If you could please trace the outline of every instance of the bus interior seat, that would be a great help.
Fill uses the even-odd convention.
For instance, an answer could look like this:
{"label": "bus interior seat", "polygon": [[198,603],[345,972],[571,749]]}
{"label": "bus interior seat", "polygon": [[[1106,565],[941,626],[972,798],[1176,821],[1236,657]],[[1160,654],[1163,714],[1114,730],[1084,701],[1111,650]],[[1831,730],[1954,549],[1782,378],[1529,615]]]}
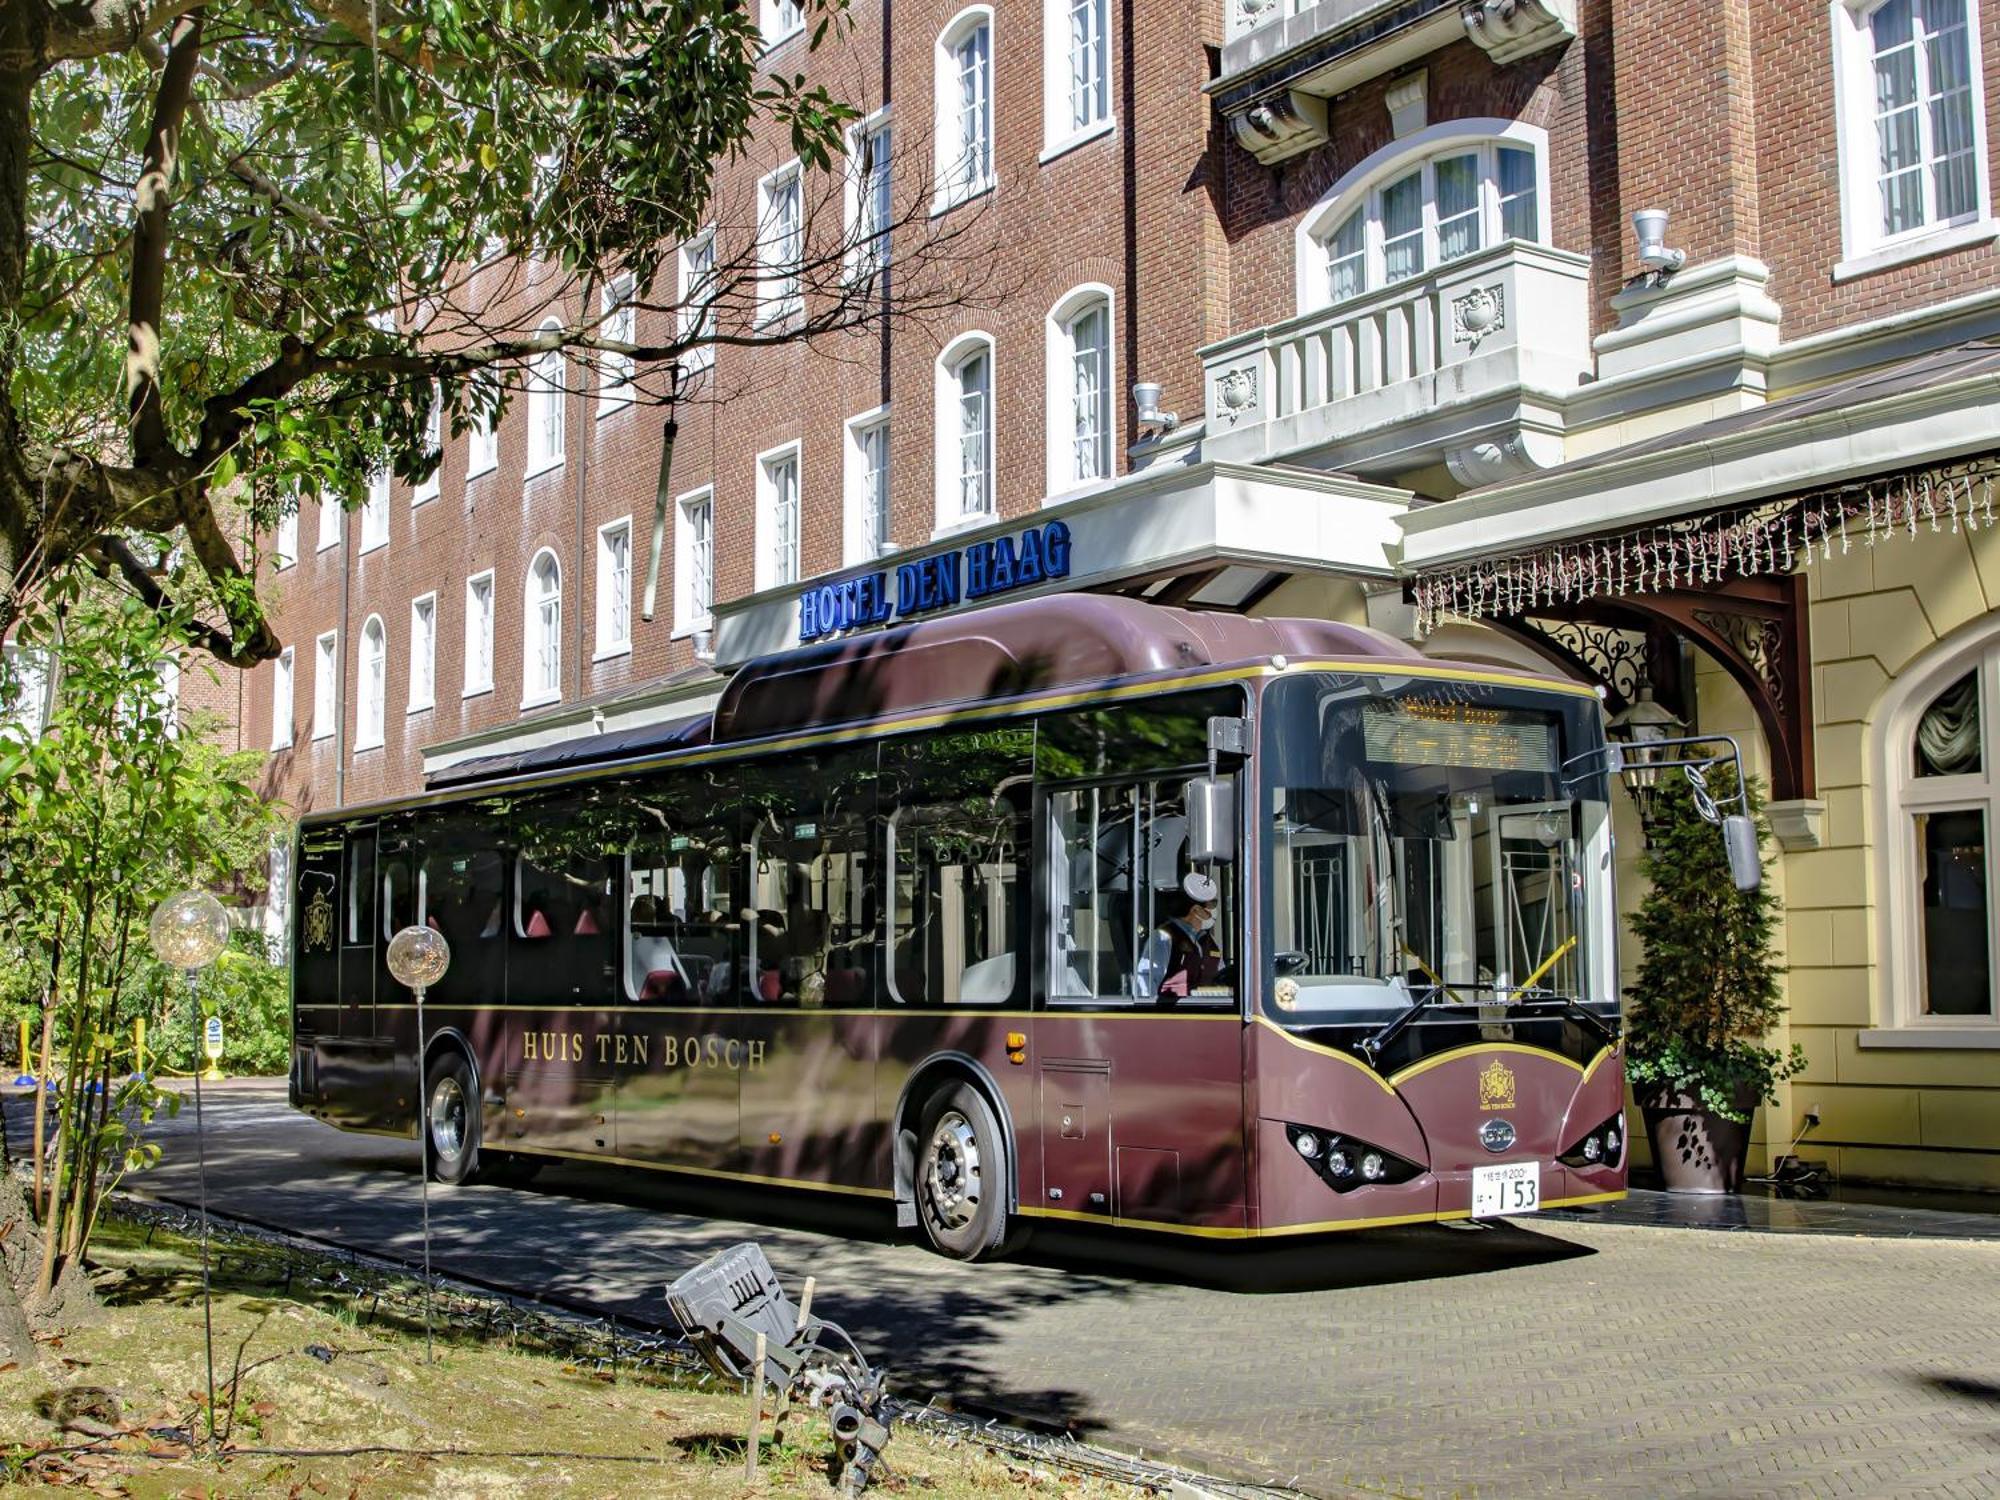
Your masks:
{"label": "bus interior seat", "polygon": [[962,971],[959,983],[959,999],[965,1003],[1000,1003],[1012,998],[1015,988],[1015,955],[1010,952],[971,963]]}

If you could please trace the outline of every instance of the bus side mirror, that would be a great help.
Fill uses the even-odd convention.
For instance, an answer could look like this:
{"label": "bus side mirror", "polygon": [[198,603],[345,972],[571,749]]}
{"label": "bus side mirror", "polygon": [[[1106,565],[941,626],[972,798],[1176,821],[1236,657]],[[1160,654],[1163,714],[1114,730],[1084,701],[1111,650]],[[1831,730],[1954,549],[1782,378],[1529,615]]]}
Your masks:
{"label": "bus side mirror", "polygon": [[1184,802],[1187,816],[1188,860],[1195,865],[1233,861],[1236,856],[1236,803],[1234,782],[1220,777],[1199,777],[1187,782],[1184,789]]}
{"label": "bus side mirror", "polygon": [[1750,817],[1742,814],[1733,814],[1722,819],[1721,830],[1733,882],[1737,890],[1748,893],[1759,889],[1762,881],[1762,867],[1755,825]]}

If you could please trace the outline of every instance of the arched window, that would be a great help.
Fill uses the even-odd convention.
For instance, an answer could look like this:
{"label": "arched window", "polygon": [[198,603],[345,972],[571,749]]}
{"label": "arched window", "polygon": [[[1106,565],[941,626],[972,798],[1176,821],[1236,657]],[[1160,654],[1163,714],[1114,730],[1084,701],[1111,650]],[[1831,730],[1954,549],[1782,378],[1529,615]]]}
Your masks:
{"label": "arched window", "polygon": [[524,627],[524,707],[554,701],[560,696],[562,601],[560,565],[552,552],[544,548],[533,559],[527,577]]}
{"label": "arched window", "polygon": [[936,46],[936,125],[934,138],[938,177],[934,206],[942,209],[989,190],[994,182],[992,10],[982,4],[962,10],[940,33]]}
{"label": "arched window", "polygon": [[1114,470],[1113,451],[1115,433],[1110,291],[1101,285],[1075,288],[1052,308],[1047,321],[1048,349],[1047,422],[1048,444],[1048,493],[1057,494],[1110,477]]}
{"label": "arched window", "polygon": [[1347,174],[1302,219],[1298,236],[1300,310],[1324,307],[1419,276],[1509,239],[1548,242],[1544,133],[1535,127],[1502,120],[1457,120],[1430,127],[1375,153]]}
{"label": "arched window", "polygon": [[1987,845],[2000,818],[2000,780],[1994,761],[2000,750],[2000,620],[1988,620],[1985,630],[1968,641],[1948,643],[1901,675],[1878,716],[1886,808],[1884,823],[1890,872],[1883,913],[1892,961],[1886,968],[1897,1021],[1912,1026],[1992,1025],[2000,1019],[2000,997],[1996,997],[1995,912],[2000,909]]}
{"label": "arched window", "polygon": [[[529,382],[528,474],[532,475],[563,464],[565,449],[565,421],[564,360],[561,350],[550,350],[536,357],[531,368]],[[542,325],[542,333],[556,330],[560,325],[551,319]]]}
{"label": "arched window", "polygon": [[355,749],[360,750],[382,746],[384,739],[386,691],[386,630],[380,617],[370,615],[363,627],[359,679],[359,695]]}
{"label": "arched window", "polygon": [[989,335],[975,333],[962,336],[949,345],[938,361],[936,418],[937,521],[941,528],[989,518],[994,512],[993,343]]}

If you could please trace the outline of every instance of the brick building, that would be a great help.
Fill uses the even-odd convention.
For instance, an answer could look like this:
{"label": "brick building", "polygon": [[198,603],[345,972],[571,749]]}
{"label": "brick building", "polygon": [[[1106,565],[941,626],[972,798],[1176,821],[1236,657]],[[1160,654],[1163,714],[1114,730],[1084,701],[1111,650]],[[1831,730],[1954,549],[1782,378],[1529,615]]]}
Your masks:
{"label": "brick building", "polygon": [[[1109,589],[1195,606],[1368,621],[1449,654],[1519,662],[1601,681],[1614,712],[1650,697],[1702,730],[1738,730],[1772,792],[1788,921],[1790,1031],[1812,1060],[1759,1130],[1781,1147],[1816,1113],[1815,1151],[1851,1175],[2000,1186],[1999,1030],[1985,828],[2000,812],[1987,737],[2000,734],[2000,557],[1987,507],[2000,383],[1991,129],[2000,101],[2000,16],[1988,0],[1231,0],[1187,8],[1071,0],[901,7],[859,0],[852,39],[812,59],[863,107],[844,193],[766,140],[725,186],[766,216],[866,215],[873,191],[993,225],[1002,298],[824,346],[718,350],[679,426],[656,618],[640,619],[662,436],[660,411],[565,372],[561,397],[519,400],[494,437],[451,440],[427,489],[385,486],[355,514],[305,504],[270,581],[287,658],[253,674],[245,735],[270,734],[272,791],[302,812],[408,792],[452,760],[699,710],[730,665],[793,644],[859,595],[838,586],[1060,520],[1072,544],[1069,575],[1024,587]],[[785,0],[763,0],[775,67],[805,48]],[[678,288],[699,287],[709,242],[679,247]],[[1665,211],[1663,242],[1640,243],[1637,211]],[[1143,381],[1179,419],[1134,404]]]}

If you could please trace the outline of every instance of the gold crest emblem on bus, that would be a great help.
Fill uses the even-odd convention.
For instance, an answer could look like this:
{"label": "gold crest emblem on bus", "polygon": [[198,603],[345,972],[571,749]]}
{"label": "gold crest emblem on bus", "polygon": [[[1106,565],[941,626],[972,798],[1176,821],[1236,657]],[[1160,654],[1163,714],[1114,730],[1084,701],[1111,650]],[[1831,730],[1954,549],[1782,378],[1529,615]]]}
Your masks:
{"label": "gold crest emblem on bus", "polygon": [[1514,1108],[1516,1103],[1515,1077],[1512,1071],[1502,1062],[1496,1059],[1480,1073],[1478,1082],[1480,1110],[1504,1110]]}
{"label": "gold crest emblem on bus", "polygon": [[307,902],[304,914],[304,931],[305,947],[310,950],[329,949],[332,945],[334,915],[329,893],[321,888]]}

